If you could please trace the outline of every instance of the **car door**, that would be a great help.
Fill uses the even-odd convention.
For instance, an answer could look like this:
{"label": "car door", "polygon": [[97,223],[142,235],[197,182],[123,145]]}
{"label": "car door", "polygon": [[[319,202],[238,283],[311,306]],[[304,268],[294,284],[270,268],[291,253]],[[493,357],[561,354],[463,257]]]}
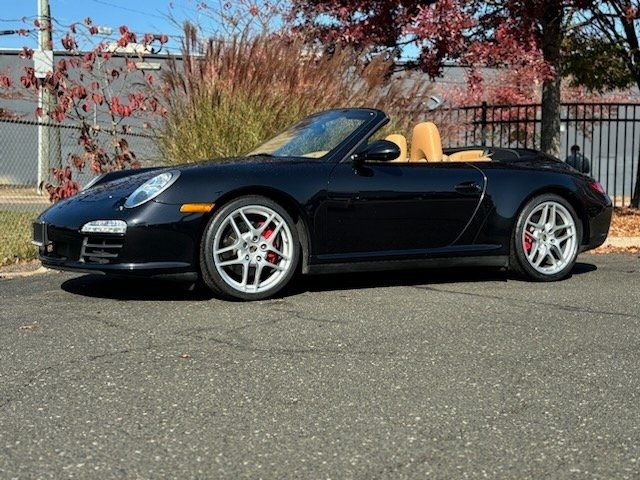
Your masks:
{"label": "car door", "polygon": [[467,163],[387,162],[366,163],[356,167],[353,163],[346,161],[338,164],[332,172],[328,182],[326,218],[326,244],[320,258],[330,262],[361,258],[390,257],[407,258],[423,255],[430,250],[449,246],[459,237],[474,215],[481,200],[485,185],[485,175],[477,168]]}

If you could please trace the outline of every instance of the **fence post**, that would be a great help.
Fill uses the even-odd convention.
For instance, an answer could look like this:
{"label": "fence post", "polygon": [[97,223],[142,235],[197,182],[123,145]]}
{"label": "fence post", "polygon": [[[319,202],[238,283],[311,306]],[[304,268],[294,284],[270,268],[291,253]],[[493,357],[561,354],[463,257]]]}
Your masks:
{"label": "fence post", "polygon": [[487,144],[487,119],[488,105],[486,101],[482,101],[481,120],[481,146],[486,148]]}

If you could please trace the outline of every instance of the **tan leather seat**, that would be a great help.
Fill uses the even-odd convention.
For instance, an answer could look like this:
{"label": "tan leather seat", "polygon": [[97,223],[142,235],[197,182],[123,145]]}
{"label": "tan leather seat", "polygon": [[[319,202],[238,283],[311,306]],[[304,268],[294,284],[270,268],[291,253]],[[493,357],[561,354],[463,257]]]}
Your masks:
{"label": "tan leather seat", "polygon": [[486,155],[485,151],[476,149],[457,152],[450,155],[444,155],[440,133],[436,125],[431,122],[424,122],[414,126],[411,148],[411,161],[443,162],[466,162],[491,161],[491,158]]}
{"label": "tan leather seat", "polygon": [[491,158],[487,156],[486,151],[477,149],[475,150],[466,150],[453,153],[447,156],[446,161],[453,162],[466,162],[487,161],[491,161]]}
{"label": "tan leather seat", "polygon": [[400,151],[400,156],[396,159],[391,162],[407,162],[408,145],[407,142],[406,137],[400,134],[390,134],[384,139],[394,143],[399,147]]}
{"label": "tan leather seat", "polygon": [[431,122],[424,122],[414,126],[411,145],[411,161],[442,162],[445,158],[443,152],[441,138],[439,131],[435,124]]}

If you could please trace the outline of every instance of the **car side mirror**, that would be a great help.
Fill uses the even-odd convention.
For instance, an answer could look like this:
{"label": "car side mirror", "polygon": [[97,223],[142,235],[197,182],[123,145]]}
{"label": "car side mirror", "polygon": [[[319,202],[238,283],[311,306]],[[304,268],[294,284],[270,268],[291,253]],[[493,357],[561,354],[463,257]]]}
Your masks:
{"label": "car side mirror", "polygon": [[401,153],[399,146],[393,142],[386,140],[380,140],[373,142],[363,151],[357,154],[353,159],[360,162],[368,160],[375,161],[391,161],[400,157]]}

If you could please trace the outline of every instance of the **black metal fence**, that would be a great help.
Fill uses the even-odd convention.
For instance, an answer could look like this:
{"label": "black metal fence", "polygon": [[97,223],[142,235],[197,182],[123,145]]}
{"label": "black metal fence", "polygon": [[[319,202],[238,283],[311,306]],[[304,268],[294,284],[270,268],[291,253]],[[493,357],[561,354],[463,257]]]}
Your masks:
{"label": "black metal fence", "polygon": [[[561,159],[566,160],[572,153],[572,148],[578,147],[579,153],[588,160],[590,175],[602,184],[617,206],[629,205],[639,185],[638,169],[640,150],[640,104],[632,103],[564,103],[561,108]],[[439,110],[434,111],[435,121],[443,125],[443,141],[451,147],[470,145],[489,146],[508,148],[540,148],[541,104],[501,105],[497,106],[485,104],[480,105]]]}

